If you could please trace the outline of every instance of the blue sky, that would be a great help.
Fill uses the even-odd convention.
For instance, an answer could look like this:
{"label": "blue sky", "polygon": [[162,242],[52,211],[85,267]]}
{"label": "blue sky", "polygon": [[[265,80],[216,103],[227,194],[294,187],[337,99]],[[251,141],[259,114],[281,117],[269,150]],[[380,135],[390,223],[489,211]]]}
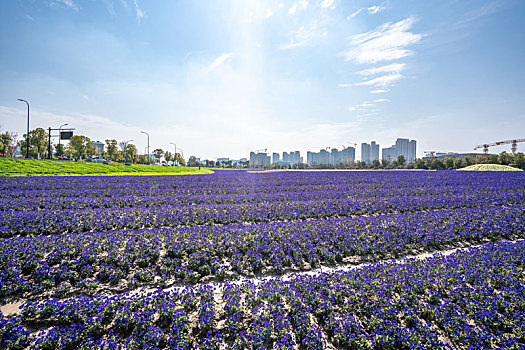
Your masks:
{"label": "blue sky", "polygon": [[[0,125],[3,130],[17,131],[21,138],[26,126],[25,106],[17,98],[27,99],[31,105],[31,127],[58,127],[65,123],[94,140],[133,140],[141,153],[146,145],[146,137],[140,130],[149,132],[151,147],[172,151],[174,142],[188,156],[241,158],[257,148],[277,152],[300,150],[304,158],[308,150],[374,141],[387,148],[399,137],[417,139],[419,157],[425,150],[470,152],[477,144],[525,136],[525,2],[520,0],[482,1],[469,0],[433,1],[344,1],[338,0],[254,1],[36,0],[9,0],[0,4]],[[493,151],[509,151],[511,147],[499,147]]]}

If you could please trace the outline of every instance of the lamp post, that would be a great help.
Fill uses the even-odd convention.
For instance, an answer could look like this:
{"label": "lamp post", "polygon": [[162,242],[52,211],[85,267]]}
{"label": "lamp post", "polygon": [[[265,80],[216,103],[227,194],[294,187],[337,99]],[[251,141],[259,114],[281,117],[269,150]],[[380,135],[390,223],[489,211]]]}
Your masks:
{"label": "lamp post", "polygon": [[179,149],[181,152],[181,157],[184,162],[184,155],[183,150],[179,148]]}
{"label": "lamp post", "polygon": [[59,128],[59,146],[61,143],[61,129],[63,126],[67,126],[69,124],[68,123],[61,125]]}
{"label": "lamp post", "polygon": [[143,133],[147,135],[147,155],[148,165],[149,163],[149,156],[150,150],[149,135],[147,132],[141,131],[141,133]]}
{"label": "lamp post", "polygon": [[169,143],[173,145],[174,145],[174,156],[173,154],[174,159],[175,159],[177,151],[177,148],[175,143],[171,142]]}
{"label": "lamp post", "polygon": [[[133,140],[126,140],[128,141],[123,141],[121,144],[121,146],[123,142],[124,147],[120,146],[122,147],[122,152],[124,156],[124,160],[127,161],[126,156],[126,152],[125,154],[127,146],[130,142],[135,141]],[[129,162],[132,163],[132,160]]]}
{"label": "lamp post", "polygon": [[26,100],[22,99],[18,99],[18,101],[25,102],[27,105],[27,127],[26,144],[26,158],[29,158],[29,104]]}

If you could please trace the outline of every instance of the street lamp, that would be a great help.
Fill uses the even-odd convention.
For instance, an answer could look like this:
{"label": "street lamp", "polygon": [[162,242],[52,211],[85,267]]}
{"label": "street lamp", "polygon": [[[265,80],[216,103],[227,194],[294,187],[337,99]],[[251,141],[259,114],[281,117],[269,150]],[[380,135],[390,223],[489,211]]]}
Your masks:
{"label": "street lamp", "polygon": [[148,155],[147,153],[148,165],[149,163],[149,157],[150,149],[149,138],[149,134],[147,132],[141,131],[141,133],[143,133],[147,135],[147,151]]}
{"label": "street lamp", "polygon": [[173,145],[174,145],[174,159],[175,159],[177,152],[177,148],[175,143],[171,142],[169,143]]}
{"label": "street lamp", "polygon": [[17,99],[18,101],[25,102],[27,105],[27,127],[26,144],[26,158],[29,158],[29,104],[26,100],[22,99]]}
{"label": "street lamp", "polygon": [[59,128],[59,146],[61,143],[61,129],[63,126],[67,126],[69,124],[68,123],[61,125]]}
{"label": "street lamp", "polygon": [[184,155],[183,150],[179,148],[179,149],[181,152],[181,157],[184,162]]}

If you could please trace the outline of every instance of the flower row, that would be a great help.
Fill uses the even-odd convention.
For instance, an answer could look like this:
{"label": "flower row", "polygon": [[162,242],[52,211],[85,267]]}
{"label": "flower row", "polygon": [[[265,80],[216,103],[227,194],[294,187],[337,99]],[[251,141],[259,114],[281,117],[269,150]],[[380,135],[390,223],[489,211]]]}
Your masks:
{"label": "flower row", "polygon": [[525,344],[525,312],[524,277],[525,241],[491,244],[446,256],[436,255],[425,260],[410,260],[403,263],[380,263],[345,272],[326,273],[312,276],[297,276],[287,281],[271,278],[258,283],[227,284],[220,288],[204,285],[167,292],[162,290],[112,296],[78,297],[64,300],[52,299],[22,304],[20,315],[0,317],[0,347],[7,349],[66,349],[70,348],[89,349],[162,349],[214,349],[227,348],[290,349],[298,347],[312,349],[341,348],[369,349],[380,348],[441,349],[472,348],[480,349],[501,348],[522,348]]}
{"label": "flower row", "polygon": [[520,206],[468,208],[427,212],[378,215],[380,216],[285,222],[262,223],[251,225],[233,224],[227,225],[93,232],[76,234],[22,237],[0,240],[0,298],[13,295],[35,298],[51,291],[57,296],[76,294],[91,294],[106,288],[125,290],[144,285],[164,287],[180,283],[195,283],[208,280],[227,280],[247,276],[265,276],[312,269],[323,265],[355,264],[394,258],[450,248],[462,244],[472,245],[488,241],[501,241],[525,236],[525,205]]}

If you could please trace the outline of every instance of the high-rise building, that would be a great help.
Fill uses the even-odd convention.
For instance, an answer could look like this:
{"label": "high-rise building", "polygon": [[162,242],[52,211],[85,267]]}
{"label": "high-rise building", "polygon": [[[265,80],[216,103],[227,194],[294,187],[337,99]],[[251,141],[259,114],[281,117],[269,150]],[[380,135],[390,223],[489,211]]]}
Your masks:
{"label": "high-rise building", "polygon": [[393,146],[387,148],[383,148],[382,153],[382,159],[385,159],[391,161],[397,160],[397,156],[398,157],[402,155],[405,159],[407,163],[415,161],[416,157],[416,141],[402,138],[398,138]]}
{"label": "high-rise building", "polygon": [[96,155],[100,156],[104,152],[104,148],[105,144],[103,142],[97,141],[92,141],[92,145],[96,147]]}
{"label": "high-rise building", "polygon": [[370,145],[370,160],[371,164],[374,160],[379,160],[379,144],[378,144],[374,141],[372,141]]}
{"label": "high-rise building", "polygon": [[275,151],[272,155],[272,164],[276,164],[280,159],[280,157],[279,153],[275,153]]}
{"label": "high-rise building", "polygon": [[361,144],[361,160],[367,164],[371,164],[374,160],[379,160],[379,144],[378,144],[374,141],[373,140],[370,144],[364,143]]}
{"label": "high-rise building", "polygon": [[397,153],[395,145],[392,146],[387,148],[383,148],[382,151],[382,159],[383,159],[389,162],[389,163],[397,159]]}
{"label": "high-rise building", "polygon": [[250,159],[249,163],[250,167],[266,167],[270,166],[271,162],[271,157],[265,153],[259,152],[261,153],[250,152]]}
{"label": "high-rise building", "polygon": [[319,153],[319,163],[322,164],[330,164],[330,154],[327,150],[323,149],[321,149]]}
{"label": "high-rise building", "polygon": [[361,146],[361,161],[367,163],[365,164],[370,164],[370,145],[366,143],[362,143]]}
{"label": "high-rise building", "polygon": [[415,161],[416,157],[416,142],[415,140],[411,140],[409,143],[409,149],[408,158],[408,162],[412,162]]}
{"label": "high-rise building", "polygon": [[[355,148],[351,147],[347,147],[340,151],[336,148],[332,148],[330,152],[324,149],[323,149],[318,152],[307,151],[307,163],[309,166],[323,164],[330,164],[334,165],[341,164],[348,164],[352,163],[355,159]],[[300,162],[302,163],[302,158],[300,158]]]}
{"label": "high-rise building", "polygon": [[348,147],[339,152],[341,153],[341,162],[344,164],[349,164],[354,162],[355,158],[355,148],[353,147]]}

